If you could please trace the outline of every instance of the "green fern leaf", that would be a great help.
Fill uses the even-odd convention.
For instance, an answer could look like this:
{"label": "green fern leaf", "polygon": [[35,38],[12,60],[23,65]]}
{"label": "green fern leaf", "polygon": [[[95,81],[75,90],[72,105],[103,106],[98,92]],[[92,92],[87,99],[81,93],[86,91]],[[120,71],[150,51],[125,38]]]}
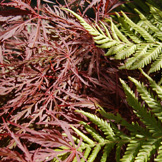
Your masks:
{"label": "green fern leaf", "polygon": [[126,151],[124,155],[120,161],[123,162],[134,162],[134,160],[142,144],[143,143],[139,140],[140,141],[132,140],[131,140],[126,149]]}
{"label": "green fern leaf", "polygon": [[109,49],[105,55],[106,56],[108,56],[113,55],[117,53],[125,48],[125,44],[119,44],[115,46],[114,46]]}
{"label": "green fern leaf", "polygon": [[155,153],[155,151],[159,146],[159,142],[160,144],[161,139],[150,139],[152,138],[149,139],[142,144],[142,148],[139,150],[139,154],[138,152],[136,159],[135,157],[135,162],[140,162],[149,161],[150,157],[152,154],[153,153]]}
{"label": "green fern leaf", "polygon": [[115,137],[115,135],[109,123],[108,123],[102,119],[101,119],[94,115],[83,111],[77,110],[77,112],[79,112],[83,114],[89,118],[90,118],[91,122],[92,121],[97,125],[98,125],[99,128],[103,131],[106,136],[106,139],[114,141],[115,139],[114,135]]}
{"label": "green fern leaf", "polygon": [[[136,86],[138,91],[140,94],[140,95],[145,102],[146,100],[146,102],[148,105],[152,110],[153,113],[154,111],[154,114],[159,118],[157,119],[162,120],[162,107],[160,102],[149,92],[145,86],[145,85],[142,84],[133,78],[130,77],[130,80],[134,83],[135,83]],[[160,128],[161,123],[158,123],[158,124]]]}
{"label": "green fern leaf", "polygon": [[147,53],[141,56],[139,60],[136,64],[137,65],[134,65],[133,69],[139,68],[143,68],[146,64],[147,65],[157,58],[159,57],[157,56],[161,53],[162,49],[162,44],[159,44],[159,45],[151,47],[150,48],[147,52]]}
{"label": "green fern leaf", "polygon": [[108,29],[103,22],[100,21],[101,25],[104,27],[106,34],[108,37],[108,38],[112,40],[112,38]]}
{"label": "green fern leaf", "polygon": [[98,154],[101,149],[101,145],[97,145],[93,150],[89,158],[88,157],[88,162],[94,162],[94,161]]}
{"label": "green fern leaf", "polygon": [[104,146],[103,153],[103,154],[101,158],[101,162],[106,162],[111,151],[114,147],[115,144],[107,144]]}
{"label": "green fern leaf", "polygon": [[[147,135],[150,133],[148,132],[143,128],[141,130],[141,127],[140,127],[134,123],[131,124],[129,123],[120,116],[120,114],[115,115],[111,113],[106,113],[104,109],[103,108],[99,106],[100,107],[100,111],[99,111],[102,116],[110,120],[115,120],[116,123],[120,124],[125,127],[131,132],[135,134],[141,133],[145,135]],[[127,136],[124,136],[123,139],[125,139],[129,140],[131,139]]]}
{"label": "green fern leaf", "polygon": [[131,19],[129,19],[125,13],[121,11],[123,16],[124,16],[126,22],[136,31],[148,42],[155,42],[154,38],[147,32],[142,28],[134,23]]}
{"label": "green fern leaf", "polygon": [[99,135],[99,133],[95,131],[95,129],[91,127],[84,122],[81,122],[81,124],[83,124],[86,129],[88,133],[90,133],[93,138],[97,141],[101,143],[104,143],[104,138],[103,137]]}
{"label": "green fern leaf", "polygon": [[151,68],[150,69],[148,72],[149,73],[155,72],[161,69],[162,67],[162,54],[160,54],[160,55],[156,60],[155,62],[151,64]]}
{"label": "green fern leaf", "polygon": [[116,36],[118,39],[117,40],[128,44],[132,44],[131,43],[123,33],[122,35],[122,33],[112,21],[111,22],[112,26],[111,24],[111,30],[113,26],[114,32],[115,34],[116,32]]}
{"label": "green fern leaf", "polygon": [[98,46],[100,48],[109,48],[118,44],[118,42],[114,41],[110,41],[108,42]]}
{"label": "green fern leaf", "polygon": [[[85,162],[85,159],[88,159],[88,157],[91,151],[91,147],[87,146],[85,151],[84,151],[84,158],[81,159],[81,162]],[[85,159],[84,158],[85,158]]]}
{"label": "green fern leaf", "polygon": [[96,144],[93,142],[94,141],[89,138],[87,136],[77,129],[75,127],[71,126],[74,131],[84,139],[84,141],[93,146]]}
{"label": "green fern leaf", "polygon": [[123,50],[117,53],[115,57],[117,59],[121,60],[122,59],[126,59],[124,58],[128,57],[134,53],[136,49],[136,45],[131,45],[129,46]]}
{"label": "green fern leaf", "polygon": [[148,3],[147,3],[149,6],[150,7],[150,11],[156,20],[162,22],[162,14],[161,10],[160,10],[153,6]]}
{"label": "green fern leaf", "polygon": [[[125,67],[132,70],[135,69],[144,67],[145,64],[142,62],[140,64],[140,60],[143,58],[145,58],[145,56],[147,52],[147,51],[150,47],[150,45],[148,44],[144,45],[142,45],[138,46],[138,49],[133,57],[129,58],[128,59],[124,66],[122,66],[121,65],[120,69],[123,69],[123,67],[125,68]],[[138,68],[137,66],[138,64]]]}
{"label": "green fern leaf", "polygon": [[152,32],[156,33],[157,32],[160,30],[150,22],[147,18],[147,17],[144,16],[139,10],[135,9],[135,10],[139,15],[139,16],[144,24],[146,24],[149,28],[150,30],[151,28]]}
{"label": "green fern leaf", "polygon": [[[120,42],[119,37],[118,39],[117,32],[116,34],[114,27],[115,29],[115,26],[113,22],[112,21],[111,19],[110,23],[111,21],[111,28],[113,39],[117,41],[118,42]],[[117,29],[116,28],[116,30],[117,30]]]}
{"label": "green fern leaf", "polygon": [[[104,119],[100,118],[93,114],[78,110],[75,111],[81,113],[90,119],[97,127],[102,132],[101,134],[95,129],[83,122],[82,123],[85,127],[89,135],[88,137],[77,129],[72,127],[76,132],[79,135],[84,139],[79,150],[84,153],[84,157],[86,157],[87,161],[91,162],[95,161],[97,156],[100,156],[101,158],[100,162],[105,162],[109,159],[109,155],[112,149],[116,148],[116,162],[145,162],[150,160],[150,158],[154,156],[156,161],[160,161],[162,158],[162,126],[161,113],[162,109],[159,100],[149,91],[153,90],[158,96],[162,97],[162,88],[145,73],[141,70],[142,74],[149,80],[151,90],[147,90],[143,83],[141,83],[135,79],[130,77],[128,78],[136,85],[138,93],[148,106],[141,104],[138,100],[134,93],[126,83],[122,80],[120,80],[126,94],[128,103],[133,108],[134,112],[143,124],[135,122],[129,123],[118,114],[115,115],[111,113],[107,113],[103,108],[98,105],[99,109],[99,113],[101,114]],[[121,154],[122,147],[126,145],[126,149],[121,159]],[[124,127],[129,133],[126,133],[121,130],[120,127]],[[159,154],[155,158],[156,153]],[[79,140],[75,140],[77,142],[78,144]]]}
{"label": "green fern leaf", "polygon": [[[162,66],[161,62],[162,42],[161,44],[162,37],[162,19],[161,14],[162,16],[162,11],[150,5],[150,14],[153,15],[147,17],[139,11],[135,9],[139,15],[140,19],[137,23],[133,22],[123,11],[121,11],[122,15],[121,17],[118,13],[116,13],[119,22],[117,26],[111,19],[104,20],[111,25],[109,30],[101,21],[101,23],[106,32],[107,36],[106,36],[101,28],[96,24],[97,28],[93,26],[93,27],[86,23],[84,19],[69,9],[65,9],[73,14],[93,37],[95,42],[99,48],[104,48],[109,49],[105,55],[106,56],[114,55],[114,59],[127,59],[125,65],[121,66],[120,69],[126,68],[132,70],[145,67],[146,66],[154,61],[149,71],[151,73],[160,70]],[[159,19],[161,22],[158,22]]]}
{"label": "green fern leaf", "polygon": [[155,92],[156,92],[158,96],[162,101],[162,90],[161,86],[160,86],[157,84],[156,83],[152,78],[147,75],[144,71],[140,69],[140,70],[145,77],[149,80],[150,84],[150,85]]}
{"label": "green fern leaf", "polygon": [[[155,136],[160,134],[161,136],[162,134],[162,132],[161,127],[159,122],[157,122],[157,121],[153,115],[151,115],[151,113],[146,111],[144,106],[141,106],[141,103],[139,103],[137,97],[136,99],[135,95],[125,83],[123,80],[120,80],[122,84],[122,85],[124,88],[125,93],[127,97],[128,104],[134,108],[132,109],[134,109],[137,116],[141,118],[140,119],[146,126],[146,127],[150,132],[151,134],[152,132],[154,136],[155,134]],[[132,81],[136,83],[137,81],[134,79],[130,78]]]}
{"label": "green fern leaf", "polygon": [[158,155],[155,159],[155,161],[160,162],[162,161],[162,142],[161,142],[159,147],[158,154]]}
{"label": "green fern leaf", "polygon": [[142,42],[142,41],[139,37],[139,36],[134,34],[134,33],[130,27],[126,22],[123,17],[121,17],[117,12],[116,14],[118,18],[120,23],[120,26],[121,30],[120,28],[121,32],[123,32],[129,39],[130,37],[130,41],[131,39],[133,43],[134,42],[136,44],[138,44]]}

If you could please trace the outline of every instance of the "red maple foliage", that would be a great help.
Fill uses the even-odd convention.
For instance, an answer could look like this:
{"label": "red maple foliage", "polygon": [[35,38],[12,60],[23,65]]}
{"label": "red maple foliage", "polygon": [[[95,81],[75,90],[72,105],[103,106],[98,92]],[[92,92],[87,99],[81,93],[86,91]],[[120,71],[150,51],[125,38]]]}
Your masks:
{"label": "red maple foliage", "polygon": [[[75,125],[79,127],[78,121],[85,120],[84,117],[75,113],[75,109],[86,109],[96,114],[96,103],[100,104],[109,111],[114,111],[118,112],[120,107],[124,104],[124,94],[118,82],[119,75],[115,63],[104,57],[104,51],[96,47],[93,40],[86,30],[68,13],[60,9],[63,5],[50,3],[43,6],[39,0],[37,0],[37,5],[32,7],[31,1],[15,0],[7,1],[3,0],[0,4],[0,22],[1,26],[0,37],[0,110],[0,138],[1,142],[0,147],[0,160],[3,161],[23,162],[50,161],[55,158],[60,154],[67,154],[65,161],[70,162],[76,157],[78,162],[83,155],[76,149],[81,145],[82,139],[77,146],[72,137],[73,132],[70,128],[70,124]],[[118,3],[113,7],[114,3],[109,4],[111,1],[102,1],[101,5],[99,1],[94,1],[89,5],[85,11],[96,4],[104,6],[104,10],[94,10],[99,13],[105,14],[122,3]],[[72,1],[65,3],[65,6],[71,8],[77,3]],[[66,148],[63,152],[56,151],[56,149],[63,146]],[[81,8],[85,4],[80,0],[77,5]],[[87,17],[84,18],[91,23]],[[67,134],[64,137],[63,133]]]}

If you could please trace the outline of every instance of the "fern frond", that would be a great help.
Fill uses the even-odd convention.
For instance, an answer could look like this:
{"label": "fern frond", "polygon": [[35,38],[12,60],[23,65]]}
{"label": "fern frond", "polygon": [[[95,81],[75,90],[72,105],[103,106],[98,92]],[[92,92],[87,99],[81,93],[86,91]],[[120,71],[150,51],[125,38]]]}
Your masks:
{"label": "fern frond", "polygon": [[128,25],[123,17],[121,17],[117,12],[116,14],[120,23],[120,26],[119,26],[122,33],[126,36],[131,40],[132,40],[132,42],[136,44],[140,44],[142,41],[140,37],[138,35],[134,34],[134,33],[130,27],[129,25],[128,27]]}
{"label": "fern frond", "polygon": [[122,33],[115,24],[111,21],[111,25],[112,23],[111,27],[112,26],[114,30],[114,34],[115,32],[117,36],[116,36],[118,39],[119,40],[122,42],[129,44],[131,44],[131,43],[123,33],[122,35]]}
{"label": "fern frond", "polygon": [[123,17],[124,15],[125,20],[131,27],[132,28],[136,31],[148,42],[155,42],[154,38],[145,30],[136,24],[130,19],[128,18],[126,14],[122,11],[121,10]]}
{"label": "fern frond", "polygon": [[[145,85],[142,84],[133,78],[129,77],[129,78],[136,86],[139,93],[141,97],[148,105],[152,110],[157,117],[158,119],[162,121],[162,107],[160,102],[149,92],[145,86]],[[155,123],[156,126],[158,124],[159,128],[161,124],[161,123]]]}
{"label": "fern frond", "polygon": [[[160,123],[155,119],[154,115],[153,115],[149,112],[147,112],[145,107],[141,105],[141,104],[135,96],[135,95],[131,90],[126,84],[123,80],[120,80],[124,89],[125,93],[127,97],[128,104],[133,107],[133,110],[134,108],[136,114],[140,119],[146,126],[146,127],[150,132],[151,133],[156,136],[157,134],[161,134],[162,132]],[[136,83],[138,82],[134,79],[130,78],[134,83]],[[144,95],[143,92],[142,94]]]}
{"label": "fern frond", "polygon": [[[92,119],[94,123],[102,124],[103,125],[98,127],[104,131],[105,136],[106,134],[106,138],[102,137],[99,133],[95,131],[95,129],[87,125],[86,123],[82,122],[81,122],[85,127],[88,133],[91,134],[91,135],[95,141],[93,141],[88,137],[76,128],[72,126],[71,126],[75,131],[78,135],[82,137],[84,142],[83,142],[81,146],[83,151],[84,151],[84,156],[87,160],[88,158],[88,162],[93,162],[103,147],[104,154],[101,157],[101,162],[106,162],[109,154],[110,152],[114,147],[116,143],[114,141],[109,135],[108,137],[106,132],[105,134],[106,131],[107,133],[109,129],[109,123],[106,123],[106,121],[104,121],[96,116],[86,112],[77,110],[77,112],[79,112],[83,113]],[[105,122],[108,126],[108,130],[105,131],[105,130],[107,127],[107,126],[103,129],[103,126],[105,126]],[[75,137],[74,137],[76,142],[77,138]],[[112,134],[112,132],[109,132],[110,133]],[[109,139],[108,139],[109,137],[111,138]],[[83,158],[82,161],[84,161]]]}
{"label": "fern frond", "polygon": [[153,46],[147,49],[147,52],[144,54],[142,55],[141,53],[140,57],[138,57],[139,60],[137,62],[132,68],[129,69],[132,69],[143,68],[144,66],[149,64],[150,62],[151,64],[151,61],[155,60],[159,57],[157,56],[160,55],[162,50],[162,44],[160,43],[159,45]]}
{"label": "fern frond", "polygon": [[94,115],[80,110],[77,110],[77,112],[79,112],[85,115],[86,116],[100,128],[106,136],[107,139],[114,141],[115,140],[114,135],[114,133],[109,123],[108,123],[102,119],[101,119]]}
{"label": "fern frond", "polygon": [[145,77],[149,80],[150,85],[152,88],[156,93],[161,100],[162,100],[162,87],[157,84],[156,83],[153,79],[149,76],[141,69],[140,70]]}
{"label": "fern frond", "polygon": [[125,45],[123,44],[118,44],[118,45],[111,47],[105,55],[106,56],[108,56],[113,55],[117,53],[125,48]]}
{"label": "fern frond", "polygon": [[114,146],[114,144],[107,144],[105,146],[104,145],[103,154],[101,158],[101,162],[106,162],[110,153]]}
{"label": "fern frond", "polygon": [[142,144],[142,141],[138,140],[140,141],[132,140],[131,140],[126,149],[126,151],[124,155],[120,161],[123,162],[134,162],[134,160],[137,155],[140,148]]}
{"label": "fern frond", "polygon": [[148,28],[152,30],[152,32],[156,33],[157,32],[160,30],[148,20],[146,16],[145,18],[145,15],[141,13],[138,9],[135,9],[135,10],[139,15],[139,16],[142,21],[142,23],[144,23]]}
{"label": "fern frond", "polygon": [[160,10],[152,5],[151,6],[148,2],[147,5],[149,5],[151,14],[153,15],[156,20],[162,22],[162,14],[161,10]]}
{"label": "fern frond", "polygon": [[93,142],[94,141],[87,137],[87,136],[77,129],[75,127],[71,126],[74,131],[80,136],[82,137],[84,141],[85,141],[89,144],[93,146],[94,146],[95,143]]}
{"label": "fern frond", "polygon": [[135,162],[141,162],[148,161],[150,160],[150,156],[154,153],[155,153],[155,151],[159,146],[159,142],[160,144],[161,139],[154,139],[156,138],[152,139],[151,138],[149,139],[142,144],[142,148],[139,150],[139,154],[138,152],[136,159],[135,157]]}
{"label": "fern frond", "polygon": [[127,57],[131,56],[135,51],[137,46],[135,45],[130,45],[130,46],[121,51],[116,54],[115,58],[121,60],[121,59],[125,59]]}
{"label": "fern frond", "polygon": [[[103,110],[104,109],[100,107],[100,111],[99,111],[102,116],[110,120],[115,120],[116,123],[121,125],[122,126],[126,127],[132,134],[137,135],[139,134],[143,136],[150,136],[151,134],[146,129],[141,127],[136,123],[131,123],[131,124],[127,122],[127,121],[122,118],[120,114],[115,115],[111,113],[107,113]],[[121,136],[121,135],[120,133],[120,138],[130,140],[130,137],[126,136],[127,135]]]}
{"label": "fern frond", "polygon": [[149,73],[155,72],[161,69],[162,67],[162,54],[160,54],[154,63],[151,64],[151,67],[148,72]]}
{"label": "fern frond", "polygon": [[[142,45],[138,46],[138,50],[136,52],[133,57],[129,58],[128,59],[124,66],[121,66],[120,69],[122,69],[126,67],[127,68],[132,70],[135,69],[144,67],[146,65],[140,60],[144,57],[147,52],[147,51],[150,47],[150,45],[148,44],[144,45]],[[141,64],[140,62],[141,61]]]}
{"label": "fern frond", "polygon": [[104,27],[106,34],[107,35],[109,39],[113,39],[112,38],[108,29],[102,21],[100,21],[101,25]]}
{"label": "fern frond", "polygon": [[101,143],[104,143],[104,138],[97,132],[96,131],[96,130],[88,125],[84,122],[81,122],[81,124],[83,124],[88,133],[90,133],[93,138],[97,141]]}
{"label": "fern frond", "polygon": [[[125,120],[118,114],[114,115],[115,114],[105,112],[103,108],[98,105],[100,114],[107,120],[100,118],[93,114],[78,110],[75,111],[81,113],[87,117],[102,131],[105,136],[102,135],[97,131],[93,128],[83,123],[87,131],[93,138],[87,143],[90,137],[85,138],[83,134],[75,128],[77,134],[84,138],[83,141],[87,144],[84,146],[88,146],[92,149],[88,157],[88,162],[95,160],[97,154],[98,154],[103,150],[101,157],[101,162],[105,162],[108,158],[109,154],[114,147],[116,147],[116,160],[123,162],[144,162],[149,161],[152,156],[158,151],[158,156],[154,159],[159,162],[162,157],[162,148],[161,144],[162,136],[162,127],[161,112],[162,107],[157,99],[150,91],[152,90],[158,93],[157,95],[160,96],[162,95],[162,91],[161,87],[154,82],[148,75],[141,70],[144,76],[149,80],[151,89],[147,90],[143,83],[141,83],[135,79],[130,77],[129,78],[135,85],[139,94],[140,94],[142,100],[144,100],[149,108],[149,109],[144,105],[141,104],[135,94],[126,83],[122,80],[120,80],[124,89],[125,93],[127,97],[128,104],[133,108],[134,112],[139,118],[144,125],[132,122],[133,123],[129,123]],[[120,160],[120,153],[124,145],[126,145],[126,149],[124,155]],[[117,127],[117,125],[124,127],[130,132],[128,134],[120,130],[120,127]]]}
{"label": "fern frond", "polygon": [[90,157],[89,156],[88,161],[93,161],[97,155],[100,150],[102,146],[104,146],[103,153],[101,160],[101,162],[106,162],[107,159],[110,152],[113,148],[114,147],[114,143],[109,143],[109,142],[106,144],[105,145],[106,142],[104,138],[97,132],[96,131],[95,129],[87,125],[86,123],[82,122],[81,122],[84,126],[89,134],[91,134],[92,137],[98,142],[99,146],[95,146],[97,147],[92,151],[94,151]]}
{"label": "fern frond", "polygon": [[140,20],[136,23],[132,21],[123,11],[121,11],[122,15],[116,13],[118,20],[118,25],[115,24],[112,19],[105,20],[110,26],[110,30],[102,23],[101,23],[106,32],[107,35],[104,34],[102,29],[96,24],[97,28],[88,24],[84,19],[72,11],[68,9],[66,9],[74,15],[80,22],[84,27],[93,37],[95,42],[99,48],[104,48],[109,50],[105,54],[105,56],[115,55],[113,57],[120,60],[126,60],[125,65],[121,66],[120,69],[126,68],[132,70],[144,67],[153,62],[149,72],[150,73],[160,70],[162,66],[161,62],[162,42],[162,29],[161,31],[162,24],[162,11],[156,8],[149,4],[150,10],[150,16],[146,16],[136,9],[134,10],[138,13]]}
{"label": "fern frond", "polygon": [[155,161],[161,162],[162,160],[162,142],[161,142],[159,147],[158,154],[158,155],[155,159]]}
{"label": "fern frond", "polygon": [[119,42],[120,42],[120,41],[116,32],[117,30],[117,28],[115,32],[115,28],[114,30],[115,26],[113,22],[111,21],[113,20],[110,20],[111,24],[111,30],[114,41],[115,40]]}
{"label": "fern frond", "polygon": [[98,154],[101,149],[101,146],[100,145],[96,145],[96,147],[94,147],[94,148],[89,158],[88,157],[88,162],[94,162],[94,161]]}

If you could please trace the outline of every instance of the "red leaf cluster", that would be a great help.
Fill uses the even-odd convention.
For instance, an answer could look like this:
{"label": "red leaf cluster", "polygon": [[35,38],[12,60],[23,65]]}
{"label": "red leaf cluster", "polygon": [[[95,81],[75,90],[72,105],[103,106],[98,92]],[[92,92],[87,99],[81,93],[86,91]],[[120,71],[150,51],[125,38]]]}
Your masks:
{"label": "red leaf cluster", "polygon": [[[3,0],[0,4],[2,11],[0,11],[0,22],[1,26],[0,31],[0,115],[0,138],[1,142],[0,157],[0,161],[26,162],[45,161],[49,161],[61,154],[66,154],[68,155],[65,161],[70,162],[76,157],[78,162],[83,155],[77,150],[82,141],[76,146],[72,137],[73,131],[69,128],[69,124],[77,125],[79,120],[87,120],[75,113],[74,109],[85,109],[95,113],[96,103],[100,104],[111,111],[118,111],[123,102],[124,94],[118,82],[118,71],[111,61],[103,56],[104,51],[96,47],[92,38],[82,26],[72,17],[66,12],[61,10],[58,4],[43,5],[37,0],[37,6],[31,7],[31,1],[14,0],[8,1]],[[106,8],[105,13],[112,7],[108,6],[108,1],[103,1]],[[73,8],[75,2],[71,1],[65,6]],[[61,152],[54,150],[60,147],[66,147]],[[83,1],[77,2],[81,7],[84,5]],[[62,133],[67,134],[64,137]],[[92,1],[94,3],[99,1]]]}

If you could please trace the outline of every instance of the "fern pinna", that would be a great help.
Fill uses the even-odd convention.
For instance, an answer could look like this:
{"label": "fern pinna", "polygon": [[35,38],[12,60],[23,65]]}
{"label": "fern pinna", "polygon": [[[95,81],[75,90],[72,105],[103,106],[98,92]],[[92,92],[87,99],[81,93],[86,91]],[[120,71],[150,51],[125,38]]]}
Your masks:
{"label": "fern pinna", "polygon": [[110,24],[110,30],[102,21],[101,24],[105,30],[105,34],[100,27],[96,24],[97,27],[93,27],[86,22],[83,18],[74,12],[68,9],[65,9],[72,13],[80,22],[84,27],[93,37],[96,44],[101,48],[108,49],[104,56],[111,56],[116,59],[122,60],[126,60],[125,64],[120,67],[121,69],[124,68],[132,70],[139,68],[143,68],[144,67],[152,62],[149,72],[150,73],[160,70],[162,66],[162,11],[153,6],[148,4],[150,8],[150,15],[146,16],[136,9],[135,10],[139,16],[140,20],[136,23],[131,20],[125,13],[121,11],[121,15],[118,13],[116,13],[117,19],[115,18],[116,23],[114,23],[112,19],[107,19],[104,21]]}
{"label": "fern pinna", "polygon": [[[150,89],[148,90],[144,84],[140,82],[133,78],[129,77],[130,80],[134,83],[141,98],[145,104],[140,103],[135,94],[125,82],[121,79],[121,83],[124,89],[127,99],[129,105],[132,106],[135,115],[139,118],[139,122],[134,122],[130,123],[120,116],[119,114],[115,115],[111,113],[107,113],[104,109],[99,106],[98,110],[102,116],[102,119],[93,114],[79,110],[77,112],[81,113],[90,119],[98,128],[97,130],[93,128],[89,125],[87,123],[81,122],[84,126],[87,132],[88,132],[88,136],[76,128],[72,126],[75,131],[83,140],[78,150],[84,154],[84,158],[80,161],[85,161],[86,158],[88,162],[94,162],[97,157],[101,155],[101,162],[105,162],[109,160],[109,155],[115,148],[116,154],[116,162],[143,162],[150,161],[150,159],[161,162],[162,160],[162,107],[160,102],[162,99],[162,87],[152,80],[146,73],[141,70],[142,74],[147,78],[150,84]],[[81,141],[77,138],[73,137],[77,144]],[[123,146],[126,147],[125,151],[121,154],[124,149]],[[124,127],[126,129],[120,129]]]}

